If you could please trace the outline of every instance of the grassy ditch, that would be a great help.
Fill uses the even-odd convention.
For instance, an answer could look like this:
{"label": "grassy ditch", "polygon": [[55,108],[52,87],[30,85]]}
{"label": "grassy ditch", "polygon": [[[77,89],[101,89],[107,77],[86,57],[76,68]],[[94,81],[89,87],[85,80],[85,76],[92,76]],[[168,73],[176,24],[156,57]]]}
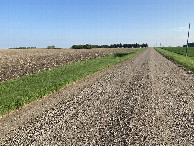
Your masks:
{"label": "grassy ditch", "polygon": [[165,50],[160,48],[156,48],[157,51],[168,57],[176,62],[181,65],[193,71],[194,71],[194,57],[185,57],[184,55],[180,55],[176,53]]}
{"label": "grassy ditch", "polygon": [[46,71],[35,74],[34,75],[24,76],[20,78],[6,81],[0,83],[0,116],[19,108],[23,106],[24,105],[43,97],[49,94],[57,91],[61,88],[66,86],[87,76],[103,69],[107,67],[124,61],[132,57],[139,52],[145,50],[143,49],[139,49],[137,50],[131,51],[127,53],[117,53],[103,57],[85,61],[74,63],[61,67],[53,69],[49,71]]}
{"label": "grassy ditch", "polygon": [[[163,47],[160,49],[162,49],[172,52],[182,55],[184,55],[185,57],[186,53],[186,48],[184,47]],[[188,50],[187,55],[190,57],[194,57],[194,47],[189,47]]]}

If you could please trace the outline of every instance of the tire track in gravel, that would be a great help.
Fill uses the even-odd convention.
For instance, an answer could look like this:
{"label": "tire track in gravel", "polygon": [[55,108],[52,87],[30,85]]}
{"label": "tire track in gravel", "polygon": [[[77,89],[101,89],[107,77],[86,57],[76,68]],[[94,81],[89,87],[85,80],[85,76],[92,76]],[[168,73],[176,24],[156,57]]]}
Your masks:
{"label": "tire track in gravel", "polygon": [[161,143],[167,145],[194,145],[194,136],[193,138],[194,130],[194,110],[193,112],[194,106],[194,80],[192,76],[188,74],[182,69],[178,67],[173,63],[169,61],[154,50],[151,52],[151,56],[152,60],[151,63],[152,81],[152,85],[154,89],[152,100],[152,109],[154,113],[155,121],[153,122],[157,128],[155,134],[158,138],[155,138],[156,142],[163,140]]}
{"label": "tire track in gravel", "polygon": [[[149,48],[133,59],[125,62],[118,66],[111,72],[103,77],[92,85],[85,88],[81,93],[66,100],[62,100],[52,108],[43,112],[42,114],[21,125],[2,138],[0,144],[11,145],[31,144],[34,145],[90,145],[149,145],[153,144],[176,145],[193,145],[193,100],[194,96],[192,88],[194,84],[194,80],[181,69],[168,60],[163,57],[152,48]],[[60,94],[57,96],[66,96]]]}

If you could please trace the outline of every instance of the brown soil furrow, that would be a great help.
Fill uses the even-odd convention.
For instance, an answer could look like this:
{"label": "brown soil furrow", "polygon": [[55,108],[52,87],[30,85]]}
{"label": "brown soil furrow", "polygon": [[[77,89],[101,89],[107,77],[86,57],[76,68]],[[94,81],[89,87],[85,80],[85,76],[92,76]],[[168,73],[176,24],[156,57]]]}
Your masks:
{"label": "brown soil furrow", "polygon": [[50,70],[50,69],[66,65],[71,63],[95,58],[99,57],[118,52],[126,52],[131,50],[133,49],[123,48],[99,48],[97,49],[88,49],[83,50],[65,49],[56,49],[52,50],[46,49],[15,50],[7,50],[9,49],[0,50],[0,82],[3,81],[12,79],[20,77],[26,75],[37,73],[46,70]]}

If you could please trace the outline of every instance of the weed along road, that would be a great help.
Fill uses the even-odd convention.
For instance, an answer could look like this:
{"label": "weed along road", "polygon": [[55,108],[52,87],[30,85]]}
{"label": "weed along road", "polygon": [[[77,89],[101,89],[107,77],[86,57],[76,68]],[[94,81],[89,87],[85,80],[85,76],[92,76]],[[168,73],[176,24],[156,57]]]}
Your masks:
{"label": "weed along road", "polygon": [[97,145],[149,145],[153,144],[176,145],[194,145],[194,139],[193,135],[194,129],[194,99],[194,78],[183,69],[179,67],[164,57],[151,47],[136,56],[120,64],[97,73],[96,73],[85,79],[67,87],[39,101],[33,103],[0,119],[0,145],[19,145],[23,144],[42,145]]}

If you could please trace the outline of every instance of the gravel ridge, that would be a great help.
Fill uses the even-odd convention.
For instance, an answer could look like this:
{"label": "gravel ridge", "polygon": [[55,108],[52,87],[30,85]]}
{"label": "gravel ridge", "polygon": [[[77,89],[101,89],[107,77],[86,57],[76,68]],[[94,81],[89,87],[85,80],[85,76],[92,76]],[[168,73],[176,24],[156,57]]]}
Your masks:
{"label": "gravel ridge", "polygon": [[[119,65],[113,70],[106,74],[91,85],[87,86],[78,94],[66,99],[60,101],[54,106],[28,121],[22,124],[17,128],[8,133],[0,139],[0,145],[20,145],[24,144],[39,145],[194,145],[194,139],[193,135],[194,129],[194,103],[193,105],[194,93],[193,89],[194,83],[194,78],[176,65],[165,58],[152,48],[148,48],[137,56]],[[54,96],[65,97],[65,93]]]}

